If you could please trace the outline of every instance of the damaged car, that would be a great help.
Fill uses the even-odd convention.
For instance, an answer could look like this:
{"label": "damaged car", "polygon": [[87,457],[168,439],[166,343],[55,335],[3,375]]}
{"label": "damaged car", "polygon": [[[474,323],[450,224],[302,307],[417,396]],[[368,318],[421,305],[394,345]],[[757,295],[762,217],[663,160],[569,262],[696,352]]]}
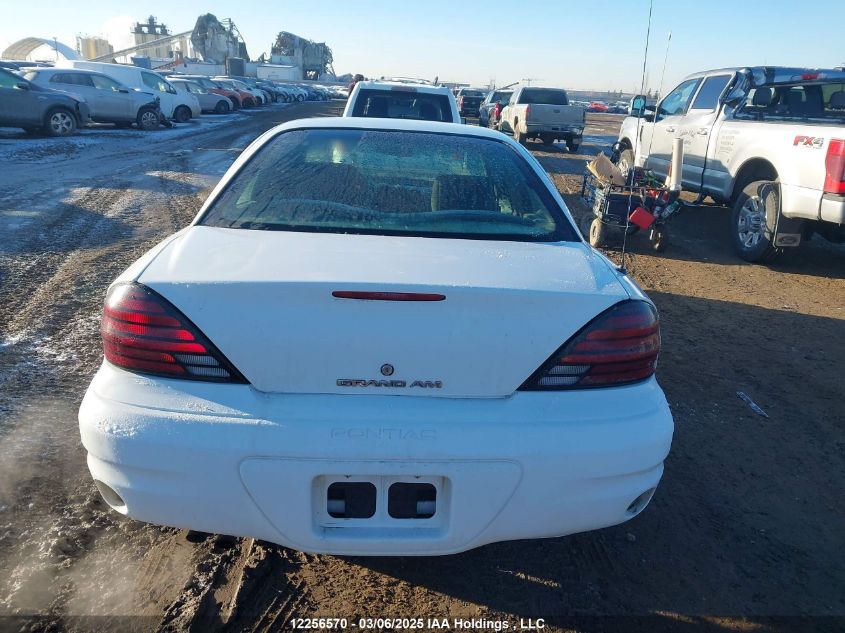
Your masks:
{"label": "damaged car", "polygon": [[75,133],[79,127],[86,125],[90,120],[90,110],[84,99],[59,91],[40,86],[4,68],[0,68],[0,127],[15,127],[22,128],[29,133],[42,132],[50,136],[67,136]]}

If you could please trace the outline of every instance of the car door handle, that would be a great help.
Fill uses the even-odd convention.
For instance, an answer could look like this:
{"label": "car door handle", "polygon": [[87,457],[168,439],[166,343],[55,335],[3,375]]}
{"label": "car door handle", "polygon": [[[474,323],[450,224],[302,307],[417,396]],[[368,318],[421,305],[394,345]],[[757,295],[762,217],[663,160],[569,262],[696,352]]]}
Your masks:
{"label": "car door handle", "polygon": [[672,133],[675,132],[676,127],[668,127],[664,129],[666,129],[666,132]]}

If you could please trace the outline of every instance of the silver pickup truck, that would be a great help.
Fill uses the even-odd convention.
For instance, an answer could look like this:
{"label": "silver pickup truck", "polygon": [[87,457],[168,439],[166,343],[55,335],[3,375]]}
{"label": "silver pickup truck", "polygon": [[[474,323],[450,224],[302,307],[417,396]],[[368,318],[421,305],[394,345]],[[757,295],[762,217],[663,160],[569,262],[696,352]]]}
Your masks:
{"label": "silver pickup truck", "polygon": [[562,89],[531,87],[520,87],[515,89],[508,103],[502,110],[498,130],[512,133],[518,142],[523,143],[532,138],[538,138],[545,144],[552,144],[556,140],[564,140],[570,152],[575,152],[581,144],[586,118],[586,111],[583,107],[570,105],[566,91]]}
{"label": "silver pickup truck", "polygon": [[663,177],[668,175],[674,138],[683,138],[684,154],[682,181],[684,189],[732,206],[731,236],[739,256],[749,261],[769,261],[787,247],[796,247],[815,232],[835,243],[845,242],[845,69],[754,68],[719,69],[690,75],[652,108],[646,108],[642,96],[632,99],[630,116],[624,120],[614,154],[624,173],[634,165],[647,167]]}

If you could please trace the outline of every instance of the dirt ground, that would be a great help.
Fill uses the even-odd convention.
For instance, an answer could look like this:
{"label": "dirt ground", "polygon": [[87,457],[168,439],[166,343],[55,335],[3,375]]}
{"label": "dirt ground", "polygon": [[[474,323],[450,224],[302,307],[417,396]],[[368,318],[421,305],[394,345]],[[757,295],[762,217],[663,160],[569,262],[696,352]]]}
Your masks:
{"label": "dirt ground", "polygon": [[[493,544],[459,555],[436,558],[358,558],[306,555],[264,542],[190,533],[126,520],[101,502],[88,474],[75,420],[79,402],[101,358],[97,321],[107,283],[146,249],[190,220],[213,185],[244,146],[264,129],[289,118],[336,114],[336,104],[301,104],[191,124],[149,135],[131,131],[91,130],[69,140],[33,139],[9,130],[0,131],[0,484],[0,630],[272,631],[287,628],[294,617],[422,617],[508,620],[511,630],[543,618],[546,630],[845,631],[845,449],[842,362],[845,357],[845,249],[814,240],[768,267],[744,263],[732,253],[727,236],[729,211],[716,206],[689,210],[672,221],[668,251],[654,255],[641,235],[630,238],[626,266],[661,310],[663,346],[658,375],[675,416],[676,433],[662,484],[648,510],[622,526],[558,539]],[[584,145],[575,156],[559,146],[530,145],[567,200],[577,220],[584,212],[577,195],[585,160],[614,141],[620,118],[600,115],[590,117]],[[736,392],[748,394],[768,415],[756,415]]]}

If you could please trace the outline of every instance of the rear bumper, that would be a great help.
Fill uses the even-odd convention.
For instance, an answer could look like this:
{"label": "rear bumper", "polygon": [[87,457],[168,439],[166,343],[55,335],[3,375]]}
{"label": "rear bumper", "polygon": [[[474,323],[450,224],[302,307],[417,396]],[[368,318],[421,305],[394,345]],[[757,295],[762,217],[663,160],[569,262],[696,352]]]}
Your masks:
{"label": "rear bumper", "polygon": [[821,220],[839,224],[845,224],[845,196],[841,195],[828,194],[824,194],[821,200],[819,216]]}
{"label": "rear bumper", "polygon": [[567,124],[553,125],[532,123],[528,122],[526,125],[526,130],[529,135],[545,135],[552,136],[559,139],[580,139],[583,135],[583,125]]}
{"label": "rear bumper", "polygon": [[[143,521],[224,534],[256,537],[308,552],[377,555],[430,555],[454,553],[496,541],[557,536],[614,525],[632,518],[644,507],[660,479],[673,432],[673,421],[661,389],[653,379],[634,386],[564,393],[520,392],[507,399],[452,399],[396,396],[268,395],[242,385],[218,385],[139,377],[104,364],[91,384],[78,415],[91,475],[117,492],[125,504],[112,504],[118,511]],[[326,511],[326,488],[331,482],[351,480],[371,481],[378,490],[376,514],[370,519],[333,519]],[[431,482],[437,490],[437,512],[429,519],[392,519],[388,514],[384,497],[392,482]],[[629,507],[645,492],[644,503]]]}

